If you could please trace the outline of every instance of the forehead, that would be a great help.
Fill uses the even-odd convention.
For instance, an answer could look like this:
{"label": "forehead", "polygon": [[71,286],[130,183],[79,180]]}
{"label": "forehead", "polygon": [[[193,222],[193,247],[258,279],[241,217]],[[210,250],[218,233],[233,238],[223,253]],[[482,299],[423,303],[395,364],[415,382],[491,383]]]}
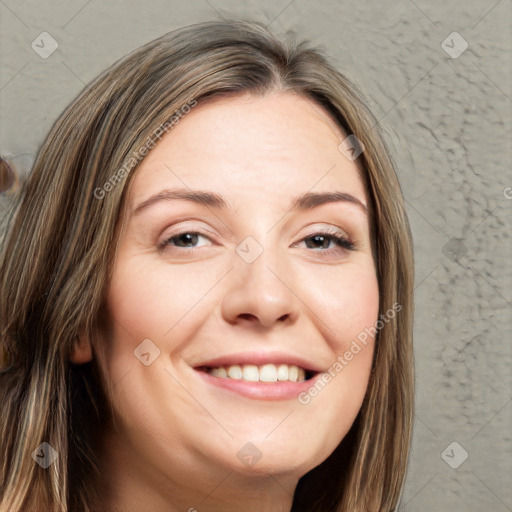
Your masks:
{"label": "forehead", "polygon": [[247,198],[259,197],[263,200],[279,202],[311,190],[345,189],[366,204],[365,191],[357,161],[349,161],[337,147],[346,136],[327,111],[313,100],[290,93],[272,93],[265,96],[241,95],[229,95],[200,104],[183,117],[160,141],[144,160],[133,178],[128,195],[128,204],[133,206],[136,201],[169,188],[211,189],[220,192],[234,203]]}

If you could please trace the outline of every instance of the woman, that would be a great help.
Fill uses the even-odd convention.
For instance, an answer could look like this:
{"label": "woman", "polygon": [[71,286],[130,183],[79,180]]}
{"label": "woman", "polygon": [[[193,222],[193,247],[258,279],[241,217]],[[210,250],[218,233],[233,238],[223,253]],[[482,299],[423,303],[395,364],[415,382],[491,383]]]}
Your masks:
{"label": "woman", "polygon": [[407,466],[413,413],[413,258],[410,231],[397,178],[376,123],[354,86],[305,43],[279,40],[258,23],[224,21],[199,24],[166,34],[120,60],[89,85],[58,119],[39,152],[4,241],[1,265],[1,319],[4,368],[0,378],[2,395],[0,509],[14,511],[237,511],[391,511],[397,505]]}

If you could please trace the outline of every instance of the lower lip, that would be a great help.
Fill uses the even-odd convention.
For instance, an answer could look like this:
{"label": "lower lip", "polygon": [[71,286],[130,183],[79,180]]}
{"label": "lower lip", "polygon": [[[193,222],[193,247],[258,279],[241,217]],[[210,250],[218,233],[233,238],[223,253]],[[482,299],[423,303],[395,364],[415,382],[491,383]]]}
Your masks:
{"label": "lower lip", "polygon": [[235,379],[215,377],[203,371],[196,370],[205,381],[210,384],[230,391],[249,398],[265,400],[279,400],[296,399],[300,393],[307,391],[314,383],[319,374],[308,380],[296,383],[288,381],[266,382],[252,382],[241,379]]}

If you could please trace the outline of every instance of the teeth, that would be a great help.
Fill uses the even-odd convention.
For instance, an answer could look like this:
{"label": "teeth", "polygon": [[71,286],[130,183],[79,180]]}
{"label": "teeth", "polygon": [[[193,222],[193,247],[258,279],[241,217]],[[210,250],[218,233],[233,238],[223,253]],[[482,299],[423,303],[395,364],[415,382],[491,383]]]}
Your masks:
{"label": "teeth", "polygon": [[288,365],[282,364],[278,366],[277,371],[277,377],[279,381],[287,381],[288,379]]}
{"label": "teeth", "polygon": [[211,375],[220,378],[227,378],[252,382],[275,382],[280,381],[301,382],[306,380],[306,373],[304,369],[294,365],[278,364],[280,365],[270,364],[265,364],[260,366],[248,364],[249,365],[234,365],[227,367],[221,367],[211,368],[206,371]]}
{"label": "teeth", "polygon": [[259,381],[259,371],[257,366],[253,365],[244,365],[243,368],[243,374],[242,379],[248,381],[255,382]]}
{"label": "teeth", "polygon": [[241,367],[238,365],[233,365],[228,368],[227,372],[227,376],[232,379],[236,379],[238,380],[242,379],[242,375],[243,376]]}
{"label": "teeth", "polygon": [[212,369],[211,374],[216,377],[225,378],[228,376],[226,371],[225,368],[221,367],[217,368]]}
{"label": "teeth", "polygon": [[259,370],[259,380],[263,382],[276,382],[277,380],[277,373],[276,366],[272,364],[267,364],[262,366]]}

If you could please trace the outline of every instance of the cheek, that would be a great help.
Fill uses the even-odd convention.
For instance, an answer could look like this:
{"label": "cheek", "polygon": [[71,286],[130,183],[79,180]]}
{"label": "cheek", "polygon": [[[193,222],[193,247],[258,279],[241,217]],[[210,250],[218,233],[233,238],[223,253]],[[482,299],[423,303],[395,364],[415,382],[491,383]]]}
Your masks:
{"label": "cheek", "polygon": [[[172,326],[172,305],[161,299],[167,284],[164,279],[157,280],[155,272],[140,259],[123,256],[116,263],[108,290],[107,299],[108,315],[110,319],[109,326],[102,341],[105,349],[102,355],[104,367],[112,386],[116,386],[116,392],[120,391],[127,382],[137,381],[143,383],[148,372],[143,373],[144,378],[140,379],[138,373],[151,367],[146,367],[135,356],[149,353],[152,362],[166,350],[161,344],[162,334]],[[125,396],[127,403],[137,402],[140,398],[136,393]],[[124,385],[117,387],[117,383],[122,381]],[[139,347],[145,348],[142,352]]]}
{"label": "cheek", "polygon": [[340,269],[339,274],[324,281],[324,285],[311,297],[316,303],[315,309],[319,311],[319,315],[325,324],[323,331],[332,350],[337,354],[342,353],[349,348],[351,341],[374,325],[378,319],[379,307],[379,288],[373,265],[348,265]]}
{"label": "cheek", "polygon": [[[111,321],[103,341],[105,349],[102,358],[106,373],[113,385],[123,379],[125,375],[130,374],[127,380],[140,382],[139,389],[151,389],[160,386],[160,382],[145,382],[146,372],[143,379],[138,380],[137,372],[160,365],[172,354],[179,353],[183,346],[187,344],[196,327],[195,323],[205,316],[204,309],[206,301],[202,300],[218,278],[212,275],[211,271],[206,275],[201,275],[201,271],[187,272],[184,266],[159,262],[145,253],[131,255],[123,252],[117,260],[108,290],[108,313]],[[136,356],[148,353],[154,362],[146,368]],[[127,402],[131,403],[138,398],[136,389],[134,394],[127,396]]]}
{"label": "cheek", "polygon": [[197,272],[187,272],[181,264],[173,266],[156,261],[146,255],[142,254],[131,257],[125,257],[124,261],[115,269],[110,285],[108,295],[109,312],[119,325],[123,328],[135,339],[153,338],[159,340],[170,337],[166,335],[204,296],[208,290],[209,280],[200,276]]}
{"label": "cheek", "polygon": [[[322,319],[325,326],[321,328],[332,352],[332,360],[323,383],[330,388],[336,397],[333,401],[355,416],[359,409],[366,391],[372,363],[376,333],[375,328],[379,315],[379,287],[373,264],[340,267],[340,272],[336,279],[326,282],[322,292],[315,295],[318,310],[323,312]],[[323,393],[324,406],[328,407],[328,393]],[[321,382],[316,390],[312,390],[313,397],[323,387]]]}

